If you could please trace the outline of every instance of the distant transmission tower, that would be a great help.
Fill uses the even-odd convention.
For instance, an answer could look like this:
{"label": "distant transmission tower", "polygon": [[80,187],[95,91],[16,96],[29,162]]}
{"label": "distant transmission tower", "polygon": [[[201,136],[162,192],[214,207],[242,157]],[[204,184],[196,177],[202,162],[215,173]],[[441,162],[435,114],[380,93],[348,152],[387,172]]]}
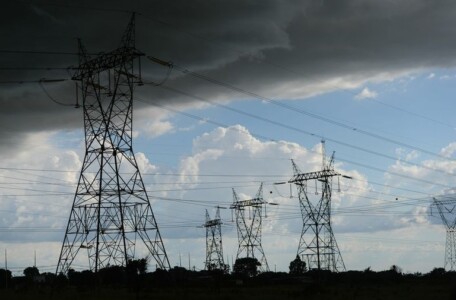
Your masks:
{"label": "distant transmission tower", "polygon": [[[269,267],[261,243],[262,219],[262,207],[267,204],[263,199],[263,184],[261,184],[255,198],[247,200],[239,200],[239,199],[234,189],[233,190],[233,204],[229,207],[235,211],[238,236],[238,249],[236,259],[247,257],[252,258],[257,258],[261,265],[259,268],[259,272],[269,272]],[[246,217],[246,210],[248,210],[248,213]]]}
{"label": "distant transmission tower", "polygon": [[[309,269],[328,270],[335,272],[340,271],[345,271],[345,266],[331,227],[331,209],[332,177],[342,176],[349,179],[350,177],[342,175],[334,171],[334,152],[329,162],[326,162],[325,144],[322,140],[322,145],[323,169],[320,171],[306,173],[302,173],[292,159],[294,175],[288,182],[293,183],[297,186],[300,205],[303,222],[303,226],[298,249],[297,254],[306,262]],[[307,190],[310,181],[315,181],[316,197],[311,197]],[[321,190],[318,194],[318,182],[321,182]]]}
{"label": "distant transmission tower", "polygon": [[225,265],[223,256],[222,237],[221,228],[222,222],[220,216],[220,207],[217,207],[215,219],[211,219],[207,210],[206,211],[206,221],[204,225],[203,225],[206,229],[206,257],[205,268],[210,271],[215,270],[220,270],[224,271],[227,270]]}
{"label": "distant transmission tower", "polygon": [[145,55],[135,48],[135,16],[134,13],[123,36],[120,47],[110,52],[91,58],[79,40],[79,66],[72,79],[78,82],[82,97],[84,120],[86,151],[57,267],[57,273],[67,273],[81,249],[87,250],[90,269],[96,272],[102,268],[113,265],[126,266],[127,262],[135,257],[135,249],[137,238],[141,239],[148,251],[150,257],[154,258],[159,268],[169,268],[169,261],[163,243],[132,148],[132,117],[133,91],[135,86],[141,82],[139,57]]}
{"label": "distant transmission tower", "polygon": [[436,207],[443,222],[446,228],[446,238],[445,257],[444,268],[449,271],[456,271],[456,197],[450,198],[448,195],[440,199],[433,197],[433,207]]}

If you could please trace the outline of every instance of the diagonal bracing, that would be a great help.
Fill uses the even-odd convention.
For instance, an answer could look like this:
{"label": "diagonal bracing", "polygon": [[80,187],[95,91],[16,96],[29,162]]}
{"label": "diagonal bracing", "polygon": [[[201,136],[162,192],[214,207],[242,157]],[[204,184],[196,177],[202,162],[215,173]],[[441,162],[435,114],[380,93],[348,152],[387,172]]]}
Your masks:
{"label": "diagonal bracing", "polygon": [[[336,172],[333,165],[334,159],[334,154],[328,164],[326,160],[324,148],[324,140],[322,143],[323,169],[319,171],[304,173],[301,172],[295,162],[292,160],[294,175],[288,182],[296,185],[298,190],[298,195],[302,217],[303,225],[297,253],[307,264],[309,269],[328,270],[336,272],[341,271],[345,271],[345,266],[331,226],[331,207],[332,185],[332,177],[343,176]],[[309,183],[315,181],[315,188],[320,181],[321,183],[321,191],[317,197],[311,197],[307,191]],[[343,177],[349,178],[347,175]]]}
{"label": "diagonal bracing", "polygon": [[269,268],[263,249],[261,242],[262,222],[262,207],[267,204],[263,199],[263,184],[261,184],[259,189],[255,198],[247,200],[239,200],[239,199],[234,189],[233,190],[233,204],[229,207],[235,211],[238,236],[238,249],[236,259],[247,257],[250,258],[257,258],[260,264],[259,269],[260,272],[268,272]]}
{"label": "diagonal bracing", "polygon": [[224,262],[223,254],[222,239],[221,227],[222,223],[220,216],[220,207],[217,207],[216,215],[214,219],[211,219],[207,210],[206,211],[206,221],[204,225],[203,225],[206,229],[206,254],[205,269],[211,271],[216,270],[227,271],[227,267]]}
{"label": "diagonal bracing", "polygon": [[433,200],[432,208],[437,208],[440,216],[446,228],[446,238],[445,255],[444,268],[449,271],[456,271],[456,196],[447,195],[446,196],[434,197]]}
{"label": "diagonal bracing", "polygon": [[133,95],[134,87],[141,83],[139,58],[144,55],[135,48],[135,15],[133,14],[118,49],[91,58],[79,40],[79,66],[73,78],[77,83],[78,91],[81,95],[84,118],[85,140],[85,155],[57,267],[57,272],[66,274],[82,248],[87,251],[90,270],[97,272],[102,268],[113,265],[126,266],[129,260],[134,259],[138,240],[142,241],[150,257],[154,259],[159,268],[169,268],[169,262],[159,230],[132,148]]}

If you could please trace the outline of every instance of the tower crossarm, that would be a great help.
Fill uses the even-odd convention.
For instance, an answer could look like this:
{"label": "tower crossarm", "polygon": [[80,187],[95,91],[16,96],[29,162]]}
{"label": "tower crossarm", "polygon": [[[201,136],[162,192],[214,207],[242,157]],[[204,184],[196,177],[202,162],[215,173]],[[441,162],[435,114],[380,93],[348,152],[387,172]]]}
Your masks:
{"label": "tower crossarm", "polygon": [[234,202],[230,207],[230,209],[241,209],[245,207],[254,206],[260,206],[266,203],[261,199],[259,198],[255,198],[253,199],[238,201]]}
{"label": "tower crossarm", "polygon": [[206,221],[204,225],[203,226],[207,228],[207,227],[211,227],[219,225],[222,225],[223,224],[221,220],[219,219],[212,219],[214,220],[210,220]]}
{"label": "tower crossarm", "polygon": [[434,205],[437,209],[441,218],[443,223],[444,223],[448,230],[455,230],[456,226],[456,216],[455,218],[456,210],[456,199],[452,198],[447,199],[443,198],[438,198],[434,197],[433,199],[433,203]]}
{"label": "tower crossarm", "polygon": [[333,170],[329,169],[330,170],[324,170],[313,172],[295,174],[288,182],[289,183],[293,183],[298,184],[298,185],[304,181],[313,180],[323,179],[335,176],[339,176],[342,175],[338,173]]}
{"label": "tower crossarm", "polygon": [[[129,47],[122,47],[109,52],[101,54],[94,58],[84,62],[82,62],[78,68],[78,71],[73,75],[72,80],[82,80],[88,77],[93,74],[99,73],[107,70],[112,69],[129,61],[131,61],[141,56],[144,56],[144,54],[135,48]],[[133,74],[130,75],[134,76]]]}

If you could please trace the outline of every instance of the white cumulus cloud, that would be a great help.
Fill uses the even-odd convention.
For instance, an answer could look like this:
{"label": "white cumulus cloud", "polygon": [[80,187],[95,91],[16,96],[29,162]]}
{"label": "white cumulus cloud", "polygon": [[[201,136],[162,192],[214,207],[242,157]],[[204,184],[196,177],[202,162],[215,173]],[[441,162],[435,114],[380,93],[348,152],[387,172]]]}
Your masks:
{"label": "white cumulus cloud", "polygon": [[365,87],[362,91],[355,96],[355,99],[359,100],[368,99],[372,99],[377,98],[378,94],[377,92],[373,91],[372,92],[369,88]]}

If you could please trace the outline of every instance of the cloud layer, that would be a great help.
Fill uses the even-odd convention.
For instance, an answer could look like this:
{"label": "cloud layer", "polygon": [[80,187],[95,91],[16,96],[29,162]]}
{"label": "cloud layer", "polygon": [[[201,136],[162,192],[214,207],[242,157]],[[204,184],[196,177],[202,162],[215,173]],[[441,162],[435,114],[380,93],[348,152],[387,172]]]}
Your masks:
{"label": "cloud layer", "polygon": [[[8,13],[0,30],[6,50],[61,52],[76,53],[75,37],[80,37],[90,52],[108,51],[116,47],[129,18],[127,11],[137,10],[140,14],[137,19],[137,47],[147,54],[217,79],[269,97],[298,99],[335,90],[356,88],[368,81],[384,81],[428,68],[453,66],[455,61],[454,23],[453,12],[456,4],[451,1],[373,1],[343,0],[336,3],[318,0],[282,1],[219,1],[216,6],[208,1],[193,3],[182,1],[136,2],[128,5],[119,1],[81,1],[76,4],[49,4],[44,1],[14,2],[6,4]],[[0,108],[0,126],[3,138],[9,146],[21,144],[21,134],[43,130],[57,130],[81,127],[81,111],[58,105],[52,101],[37,84],[1,85]],[[42,55],[27,53],[3,53],[0,63],[4,67],[19,67],[29,70],[0,70],[0,80],[37,80],[41,78],[70,78],[66,70],[44,71],[29,68],[66,67],[77,64],[77,57],[73,55]],[[247,98],[230,90],[184,74],[176,67],[165,85],[213,100],[229,100]],[[200,105],[193,99],[155,87],[138,88],[139,95],[148,101],[189,106]],[[47,93],[60,102],[71,104],[75,102],[75,89],[71,82],[44,84]],[[143,78],[158,81],[164,78],[167,72],[163,67],[143,60]],[[162,130],[170,130],[169,123],[154,124]],[[137,103],[138,107],[144,107],[144,103]],[[0,146],[2,151],[6,151],[5,146]]]}

